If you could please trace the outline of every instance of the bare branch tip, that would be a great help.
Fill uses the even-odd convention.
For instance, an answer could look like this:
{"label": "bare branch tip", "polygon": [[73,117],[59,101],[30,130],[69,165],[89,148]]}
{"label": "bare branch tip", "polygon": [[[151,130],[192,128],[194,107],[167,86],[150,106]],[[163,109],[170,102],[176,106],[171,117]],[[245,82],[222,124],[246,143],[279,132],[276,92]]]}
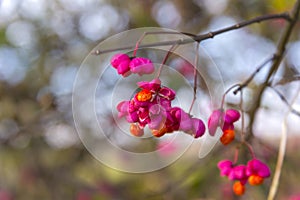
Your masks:
{"label": "bare branch tip", "polygon": [[234,95],[238,95],[236,94],[240,91],[240,87],[235,90],[233,92]]}
{"label": "bare branch tip", "polygon": [[95,50],[97,51],[92,52],[92,55],[100,55],[101,53],[101,51],[99,50]]}

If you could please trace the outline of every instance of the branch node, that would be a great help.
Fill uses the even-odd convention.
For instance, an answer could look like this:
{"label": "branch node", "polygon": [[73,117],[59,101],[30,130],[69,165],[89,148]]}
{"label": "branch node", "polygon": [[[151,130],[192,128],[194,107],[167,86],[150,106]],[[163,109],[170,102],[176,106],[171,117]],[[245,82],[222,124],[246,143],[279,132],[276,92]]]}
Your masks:
{"label": "branch node", "polygon": [[101,53],[101,51],[99,50],[97,50],[91,53],[94,55],[100,55]]}

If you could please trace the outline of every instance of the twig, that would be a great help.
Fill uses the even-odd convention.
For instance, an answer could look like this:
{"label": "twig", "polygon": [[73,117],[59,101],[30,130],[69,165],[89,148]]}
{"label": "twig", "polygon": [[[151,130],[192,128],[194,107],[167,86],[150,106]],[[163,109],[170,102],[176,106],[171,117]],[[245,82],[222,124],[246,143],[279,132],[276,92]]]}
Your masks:
{"label": "twig", "polygon": [[235,25],[230,26],[223,29],[218,30],[213,32],[210,32],[206,34],[200,35],[195,38],[194,39],[199,42],[206,39],[212,38],[217,35],[230,31],[234,30],[250,25],[254,23],[259,23],[263,21],[274,19],[284,19],[288,21],[291,21],[291,19],[288,13],[284,12],[285,13],[266,15],[260,16],[237,24]]}
{"label": "twig", "polygon": [[135,48],[133,54],[133,56],[136,56],[136,53],[139,48],[139,46],[143,39],[148,35],[155,35],[170,34],[178,34],[183,35],[181,34],[193,37],[197,36],[196,35],[189,33],[182,32],[170,31],[152,31],[150,32],[144,32],[137,42],[136,43]]}
{"label": "twig", "polygon": [[294,109],[293,108],[292,106],[288,101],[278,90],[273,87],[269,87],[272,88],[281,99],[290,109],[291,113],[292,113],[300,117],[300,112]]}
{"label": "twig", "polygon": [[[180,45],[196,42],[200,42],[204,40],[212,38],[220,34],[234,30],[256,23],[259,23],[263,21],[278,19],[283,19],[287,21],[291,21],[291,19],[289,13],[285,12],[281,13],[268,15],[264,15],[248,20],[244,21],[228,27],[215,31],[214,31],[207,33],[194,36],[193,34],[185,33],[181,33],[185,35],[191,36],[191,38],[183,39],[178,43],[178,40],[174,40],[147,44],[139,45],[139,48],[145,48],[161,46],[168,46],[173,45],[177,43]],[[132,49],[136,48],[133,44],[128,46],[115,48],[102,50],[96,50],[91,54],[97,55],[117,51]]]}
{"label": "twig", "polygon": [[281,171],[283,165],[283,161],[285,156],[286,145],[287,141],[287,133],[286,118],[285,118],[283,123],[282,124],[282,130],[280,143],[278,155],[276,167],[272,182],[269,192],[267,200],[272,200],[274,199],[278,188]]}
{"label": "twig", "polygon": [[243,92],[241,89],[240,94],[240,103],[241,119],[241,141],[244,142],[245,140],[245,115],[243,107]]}
{"label": "twig", "polygon": [[293,75],[294,74],[293,76],[287,78],[283,78],[283,79],[272,85],[274,86],[278,85],[282,85],[295,81],[299,81],[300,79],[300,73],[297,68],[293,65],[290,65],[288,69],[290,69]]}
{"label": "twig", "polygon": [[261,69],[265,66],[267,66],[265,65],[276,58],[276,56],[274,55],[270,58],[269,58],[266,60],[261,64],[257,67],[257,68],[246,81],[241,84],[238,88],[233,91],[233,92],[235,95],[245,87],[249,86],[248,85],[253,79],[258,72],[260,72]]}
{"label": "twig", "polygon": [[298,90],[289,107],[289,111],[286,114],[284,118],[284,120],[282,124],[282,130],[280,143],[279,150],[278,154],[276,167],[272,182],[269,192],[268,196],[268,200],[273,200],[275,197],[276,193],[278,189],[279,181],[282,169],[284,159],[286,150],[287,138],[287,118],[290,112],[292,112],[292,106],[293,104],[296,100],[299,95],[300,89],[300,87],[298,87]]}
{"label": "twig", "polygon": [[255,117],[257,111],[260,106],[260,101],[261,103],[263,93],[268,85],[271,78],[276,72],[278,69],[283,58],[283,56],[285,52],[285,47],[291,35],[293,29],[298,19],[300,7],[300,0],[297,0],[290,15],[289,20],[290,18],[289,23],[283,32],[283,34],[277,46],[277,52],[274,54],[276,57],[269,71],[266,79],[259,89],[258,90],[258,94],[256,98],[254,100],[255,103],[251,110],[250,115],[250,124],[249,122],[250,131],[249,138],[253,131],[253,124]]}
{"label": "twig", "polygon": [[273,86],[279,85],[283,85],[291,82],[298,81],[300,80],[300,75],[294,75],[292,76],[287,79],[283,79],[278,82],[277,81],[274,85],[273,83]]}
{"label": "twig", "polygon": [[188,113],[190,114],[191,111],[193,107],[196,100],[197,88],[197,79],[198,75],[197,70],[199,55],[198,56],[199,50],[199,43],[197,43],[196,48],[195,62],[194,65],[195,65],[194,68],[194,79],[193,94],[193,99],[190,107]]}
{"label": "twig", "polygon": [[[178,44],[176,43],[172,45],[165,56],[161,64],[160,65],[159,69],[158,70],[156,78],[160,78],[159,77],[161,74],[162,69],[167,60],[172,52],[178,47]],[[179,39],[178,42],[180,41]]]}
{"label": "twig", "polygon": [[228,93],[234,88],[236,87],[240,87],[240,84],[236,84],[230,87],[230,88],[226,90],[222,97],[221,105],[220,108],[222,112],[224,111],[223,107],[224,109],[225,98]]}

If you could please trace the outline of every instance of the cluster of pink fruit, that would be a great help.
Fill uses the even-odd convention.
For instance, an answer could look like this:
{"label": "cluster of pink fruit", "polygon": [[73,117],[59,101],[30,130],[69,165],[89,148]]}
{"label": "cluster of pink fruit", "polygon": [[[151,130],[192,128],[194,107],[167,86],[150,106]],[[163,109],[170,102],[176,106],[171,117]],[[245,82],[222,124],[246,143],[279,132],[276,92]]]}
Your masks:
{"label": "cluster of pink fruit", "polygon": [[[142,136],[144,133],[144,128],[147,124],[154,136],[160,137],[167,133],[171,133],[175,131],[182,131],[193,136],[195,138],[202,136],[205,132],[205,126],[202,120],[192,117],[182,109],[178,107],[172,107],[171,103],[175,98],[176,94],[175,91],[170,88],[162,86],[159,77],[149,82],[142,81],[137,83],[139,87],[140,91],[135,94],[133,98],[127,101],[123,101],[118,104],[117,108],[119,112],[119,117],[126,117],[126,119],[130,124],[130,132],[136,136]],[[130,58],[127,54],[116,54],[111,60],[112,66],[117,69],[118,73],[125,77],[129,76],[132,72],[141,75],[146,74],[150,74],[154,72],[154,66],[150,59],[139,57]]]}
{"label": "cluster of pink fruit", "polygon": [[248,161],[247,165],[235,165],[229,160],[223,160],[218,163],[218,168],[219,166],[221,176],[225,176],[229,178],[231,180],[235,181],[233,185],[233,190],[236,195],[240,195],[244,194],[245,190],[245,186],[247,182],[251,185],[259,185],[263,183],[264,179],[269,177],[270,175],[270,169],[265,163],[255,158],[249,161]]}
{"label": "cluster of pink fruit", "polygon": [[141,57],[134,57],[132,58],[130,57],[126,54],[115,54],[111,60],[111,65],[116,69],[117,69],[118,74],[123,75],[121,76],[126,77],[133,73],[141,75],[146,74],[150,74],[154,72],[154,67],[150,59]]}
{"label": "cluster of pink fruit", "polygon": [[[149,82],[144,81],[136,83],[140,90],[135,94],[133,98],[127,101],[123,101],[118,104],[117,108],[119,112],[118,117],[125,117],[130,124],[130,132],[136,136],[142,136],[144,133],[144,128],[147,124],[154,136],[160,137],[167,133],[171,133],[175,131],[182,131],[193,136],[195,138],[202,136],[205,132],[205,126],[202,120],[191,116],[182,109],[178,107],[172,107],[171,103],[175,98],[176,94],[175,91],[170,88],[161,85],[161,79],[157,78]],[[118,73],[124,77],[126,77],[133,73],[141,76],[145,74],[150,74],[154,72],[154,66],[150,59],[141,57],[130,57],[126,54],[115,54],[111,60],[111,65],[116,69]],[[220,110],[215,110],[209,118],[208,124],[209,134],[214,135],[218,126],[220,126],[224,132],[222,137],[220,139],[224,145],[229,144],[234,138],[234,128],[233,123],[238,120],[240,116],[238,111],[234,110],[228,110],[224,113]]]}
{"label": "cluster of pink fruit", "polygon": [[[160,77],[158,77],[149,82],[143,81],[137,83],[139,90],[130,100],[120,102],[117,107],[119,117],[125,117],[130,126],[130,131],[133,136],[142,136],[144,133],[144,129],[147,125],[155,137],[160,137],[168,133],[172,133],[175,131],[182,131],[193,136],[195,138],[201,137],[205,132],[205,126],[202,120],[192,116],[179,107],[172,107],[172,103],[176,95],[175,91],[170,88],[161,85]],[[218,166],[221,171],[221,176],[227,176],[230,180],[234,180],[233,191],[236,195],[242,195],[245,191],[245,185],[248,181],[250,185],[258,185],[262,183],[264,179],[270,176],[270,170],[268,166],[254,157],[245,165],[237,165],[229,160],[224,160],[219,162]],[[240,119],[240,112],[234,109],[229,109],[225,111],[221,108],[213,111],[208,120],[208,131],[211,136],[215,135],[217,128],[221,129],[223,133],[219,140],[223,145],[227,145],[234,141],[235,137],[234,123]],[[133,73],[141,76],[144,74],[150,74],[154,72],[154,66],[150,59],[139,57],[130,57],[126,54],[116,54],[111,60],[111,64],[121,76],[126,77]]]}

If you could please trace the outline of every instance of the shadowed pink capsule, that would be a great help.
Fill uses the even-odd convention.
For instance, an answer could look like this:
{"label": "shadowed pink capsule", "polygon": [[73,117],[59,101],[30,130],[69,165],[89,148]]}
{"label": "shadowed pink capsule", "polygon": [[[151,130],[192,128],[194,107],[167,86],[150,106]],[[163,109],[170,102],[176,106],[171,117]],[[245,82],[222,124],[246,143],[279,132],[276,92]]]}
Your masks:
{"label": "shadowed pink capsule", "polygon": [[170,114],[172,118],[174,123],[174,127],[176,126],[175,130],[179,130],[182,131],[187,132],[191,130],[193,126],[191,119],[191,117],[184,111],[180,108],[178,107],[174,107],[170,109]]}
{"label": "shadowed pink capsule", "polygon": [[261,176],[261,177],[266,178],[270,176],[270,170],[268,166],[264,163],[257,159],[253,159],[247,163],[247,170],[246,172],[248,176],[255,174]]}
{"label": "shadowed pink capsule", "polygon": [[156,104],[156,105],[151,106],[149,110],[150,121],[151,121],[148,125],[150,129],[159,130],[163,127],[166,121],[167,114],[166,113],[165,109],[160,105]]}
{"label": "shadowed pink capsule", "polygon": [[120,118],[124,116],[128,115],[129,105],[129,101],[124,101],[120,102],[117,106],[117,109],[119,113],[118,112],[118,117],[120,117]]}
{"label": "shadowed pink capsule", "polygon": [[248,168],[244,165],[239,165],[234,167],[233,167],[231,171],[228,176],[229,179],[232,180],[238,180],[243,184],[245,184],[247,181],[248,177],[246,173],[246,168]]}
{"label": "shadowed pink capsule", "polygon": [[[188,132],[194,128],[194,124],[190,116],[185,112],[181,109],[179,108],[175,114],[176,117],[179,123],[180,123],[179,130],[181,130],[185,132]],[[192,132],[191,134],[193,134]]]}
{"label": "shadowed pink capsule", "polygon": [[161,88],[158,95],[168,100],[172,100],[174,99],[176,94],[174,90],[171,89],[166,87],[162,87],[164,88]]}
{"label": "shadowed pink capsule", "polygon": [[194,138],[198,138],[202,136],[205,132],[205,126],[202,120],[196,118],[192,118],[193,127],[192,132],[192,136],[193,134]]}
{"label": "shadowed pink capsule", "polygon": [[220,175],[223,176],[227,176],[231,173],[233,166],[233,165],[232,161],[228,160],[223,160],[218,163],[218,167],[220,170]]}
{"label": "shadowed pink capsule", "polygon": [[131,61],[130,57],[126,54],[117,54],[113,56],[111,60],[111,65],[115,68],[117,69],[118,74],[120,74],[125,77],[129,76],[131,74],[129,65]]}
{"label": "shadowed pink capsule", "polygon": [[119,113],[118,112],[118,117],[120,118],[125,116],[127,121],[130,123],[133,123],[138,121],[138,116],[137,111],[129,112],[130,101],[124,101],[120,102],[117,106],[117,109]]}
{"label": "shadowed pink capsule", "polygon": [[259,185],[263,183],[264,179],[270,176],[270,170],[268,166],[259,160],[257,159],[253,159],[247,163],[247,168],[246,173],[249,177],[248,182],[252,185]]}
{"label": "shadowed pink capsule", "polygon": [[225,113],[225,115],[224,119],[225,123],[233,123],[237,121],[240,117],[240,113],[236,110],[232,109],[228,109]]}
{"label": "shadowed pink capsule", "polygon": [[212,114],[210,116],[208,120],[208,128],[210,135],[214,136],[217,129],[219,126],[223,131],[228,130],[232,130],[234,129],[234,125],[233,123],[237,121],[240,117],[240,113],[236,110],[232,109],[230,109],[225,112],[225,113],[220,110],[214,110]]}
{"label": "shadowed pink capsule", "polygon": [[126,77],[130,75],[131,74],[130,69],[127,63],[125,62],[123,62],[117,67],[117,71],[119,75],[120,74],[124,77]]}
{"label": "shadowed pink capsule", "polygon": [[219,110],[215,110],[210,116],[208,120],[208,130],[210,135],[214,136],[218,126],[219,126],[221,122],[220,120],[222,119],[222,115],[223,113]]}
{"label": "shadowed pink capsule", "polygon": [[122,63],[127,63],[127,66],[129,66],[129,64],[131,61],[130,57],[126,54],[115,54],[111,59],[111,64],[114,68],[118,68],[118,66]]}
{"label": "shadowed pink capsule", "polygon": [[147,58],[146,58],[138,57],[140,58],[136,58],[132,59],[129,65],[130,69],[131,72],[134,73],[141,75],[140,76],[144,74],[150,74],[154,72],[154,66],[151,60]]}
{"label": "shadowed pink capsule", "polygon": [[157,92],[161,87],[161,83],[160,79],[153,79],[153,80],[149,82],[147,81],[142,81],[137,83],[137,84],[140,88],[148,90],[152,92]]}

